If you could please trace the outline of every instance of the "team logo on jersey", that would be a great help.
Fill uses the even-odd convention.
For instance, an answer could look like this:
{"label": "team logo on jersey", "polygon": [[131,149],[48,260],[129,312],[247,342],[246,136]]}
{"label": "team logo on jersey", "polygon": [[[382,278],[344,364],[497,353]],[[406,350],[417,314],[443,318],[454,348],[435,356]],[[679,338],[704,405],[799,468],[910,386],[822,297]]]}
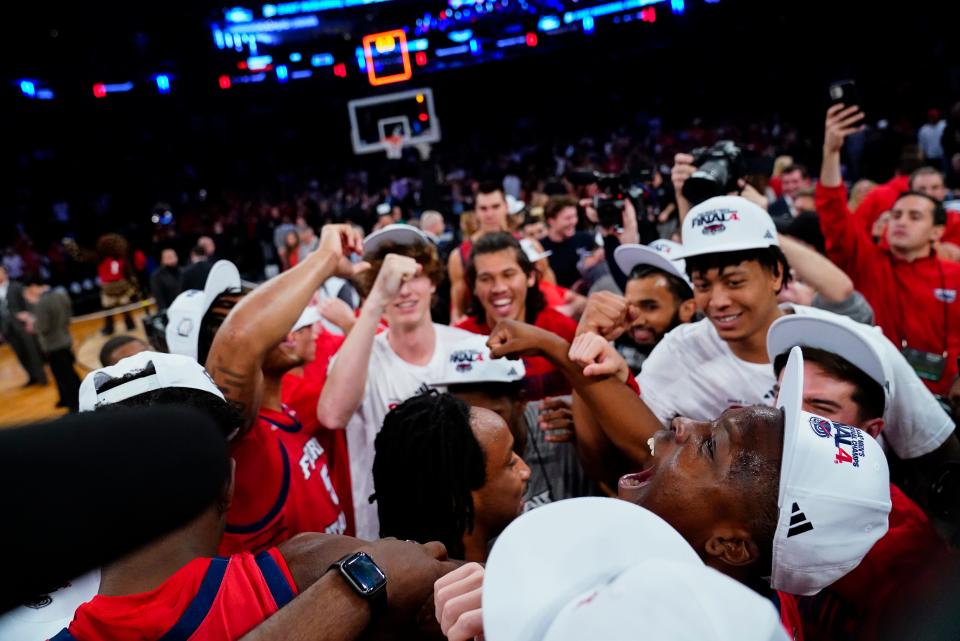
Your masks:
{"label": "team logo on jersey", "polygon": [[824,438],[830,437],[832,429],[830,421],[820,417],[814,416],[809,419],[810,427],[817,436]]}
{"label": "team logo on jersey", "polygon": [[692,225],[693,229],[701,228],[702,235],[714,235],[722,232],[726,230],[725,223],[740,220],[737,210],[724,208],[714,210],[706,211],[696,215],[692,221]]}
{"label": "team logo on jersey", "polygon": [[952,289],[934,288],[934,296],[942,302],[947,303],[955,303],[957,296],[957,291]]}
{"label": "team logo on jersey", "polygon": [[471,349],[457,350],[451,353],[450,358],[450,362],[455,364],[456,371],[463,373],[471,371],[475,362],[482,362],[484,359],[482,351]]}

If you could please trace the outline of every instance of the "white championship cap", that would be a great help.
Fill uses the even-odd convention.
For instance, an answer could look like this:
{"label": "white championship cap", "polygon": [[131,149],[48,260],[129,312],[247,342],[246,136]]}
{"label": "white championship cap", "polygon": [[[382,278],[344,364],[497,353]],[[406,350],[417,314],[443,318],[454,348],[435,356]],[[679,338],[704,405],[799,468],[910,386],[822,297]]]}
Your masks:
{"label": "white championship cap", "polygon": [[537,249],[532,240],[524,238],[519,241],[520,246],[531,263],[535,263],[538,261],[551,256],[553,252],[549,250],[541,252]]}
{"label": "white championship cap", "polygon": [[203,290],[187,290],[178,295],[168,309],[165,335],[168,351],[172,354],[178,354],[198,359],[198,341],[202,319],[213,303],[217,296],[229,290],[241,291],[242,283],[239,272],[234,264],[225,260],[220,260],[213,265],[209,273]]}
{"label": "white championship cap", "polygon": [[52,639],[72,622],[75,612],[81,605],[94,598],[99,590],[101,578],[101,569],[94,569],[86,574],[72,580],[62,587],[51,593],[39,596],[31,601],[0,615],[0,638],[9,641]]}
{"label": "white championship cap", "polygon": [[685,260],[681,258],[674,258],[682,253],[682,245],[666,239],[659,239],[646,246],[638,244],[623,244],[616,248],[614,256],[617,265],[627,278],[638,265],[649,265],[662,271],[679,278],[689,286],[692,292],[693,286],[686,272]]}
{"label": "white championship cap", "polygon": [[[782,629],[772,604],[726,577],[722,588],[730,594],[712,595],[716,579],[702,580],[703,573],[711,573],[683,537],[658,516],[641,507],[619,499],[588,497],[559,501],[528,512],[511,523],[498,538],[488,559],[483,583],[482,604],[484,634],[487,641],[559,641],[569,639],[634,639],[638,629],[651,639],[689,639],[732,638],[762,641],[781,639],[773,631]],[[689,617],[681,614],[689,611],[691,597],[699,604],[713,600],[707,616]],[[746,610],[726,610],[731,600],[750,604]],[[725,617],[731,620],[720,625],[713,617]],[[714,627],[712,636],[695,636]],[[669,614],[652,610],[669,606]],[[737,634],[722,636],[738,625]],[[690,581],[691,574],[702,578]]]}
{"label": "white championship cap", "polygon": [[894,387],[892,369],[882,355],[880,346],[876,341],[883,340],[882,335],[874,328],[850,321],[845,317],[829,318],[806,315],[790,314],[777,319],[770,327],[767,334],[767,350],[772,360],[795,346],[815,348],[840,356],[862,371],[884,389],[887,406],[894,393]]}
{"label": "white championship cap", "polygon": [[887,531],[891,504],[887,461],[880,445],[871,437],[855,427],[840,424],[802,410],[803,386],[803,360],[801,347],[792,347],[783,375],[776,406],[784,412],[784,439],[778,499],[779,518],[773,544],[771,585],[775,589],[797,595],[811,595],[830,585],[854,569],[872,547]]}
{"label": "white championship cap", "polygon": [[493,382],[506,383],[522,380],[525,375],[525,367],[523,361],[504,358],[492,358],[486,344],[488,337],[483,335],[473,335],[454,344],[444,365],[444,370],[437,381],[430,383],[435,387],[472,383],[489,383]]}
{"label": "white championship cap", "polygon": [[682,233],[683,242],[679,257],[687,258],[702,255],[779,246],[776,228],[768,213],[751,201],[738,196],[719,196],[708,199],[690,210],[683,222]]}
{"label": "white championship cap", "polygon": [[363,250],[365,255],[373,254],[383,243],[394,243],[400,245],[430,244],[431,240],[423,231],[416,227],[405,224],[390,224],[370,234],[363,239]]}
{"label": "white championship cap", "polygon": [[[186,356],[146,351],[128,357],[111,366],[92,371],[84,379],[79,390],[79,411],[90,411],[162,388],[188,388],[204,391],[223,399],[223,394],[205,369],[196,360]],[[136,375],[119,385],[117,380],[130,375]]]}
{"label": "white championship cap", "polygon": [[526,203],[518,199],[511,195],[507,194],[505,197],[506,199],[508,211],[509,215],[515,215],[523,211],[526,207]]}
{"label": "white championship cap", "polygon": [[600,584],[570,601],[558,614],[544,636],[542,641],[580,641],[600,638],[604,641],[634,641],[639,638],[671,641],[787,641],[788,637],[772,603],[744,585],[704,565],[652,559],[640,563],[626,570],[609,583]]}
{"label": "white championship cap", "polygon": [[322,317],[315,305],[308,305],[303,311],[292,327],[291,332],[295,332],[306,327],[311,326],[321,321]]}

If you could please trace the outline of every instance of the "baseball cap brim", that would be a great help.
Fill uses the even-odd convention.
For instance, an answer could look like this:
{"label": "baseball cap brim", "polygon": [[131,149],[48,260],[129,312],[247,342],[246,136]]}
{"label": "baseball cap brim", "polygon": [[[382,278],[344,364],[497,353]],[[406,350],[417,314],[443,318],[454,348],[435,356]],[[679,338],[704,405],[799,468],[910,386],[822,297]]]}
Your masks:
{"label": "baseball cap brim", "polygon": [[892,378],[887,372],[882,358],[879,352],[860,331],[842,321],[803,315],[792,314],[780,317],[771,325],[767,335],[767,351],[772,359],[796,346],[815,348],[838,355],[858,368],[883,387],[888,399],[891,392]]}
{"label": "baseball cap brim", "polygon": [[217,296],[229,290],[238,291],[242,290],[242,280],[239,272],[237,268],[232,262],[225,260],[219,260],[214,264],[209,273],[204,288],[204,304],[203,313],[205,314],[213,303]]}
{"label": "baseball cap brim", "polygon": [[306,327],[311,326],[321,321],[322,318],[316,306],[312,305],[308,305],[304,310],[301,315],[292,327],[291,332],[295,332]]}
{"label": "baseball cap brim", "polygon": [[676,259],[685,259],[696,256],[735,252],[753,249],[764,249],[773,246],[778,246],[779,242],[751,241],[744,241],[742,242],[718,244],[710,246],[705,246],[691,247],[684,245],[677,251]]}
{"label": "baseball cap brim", "polygon": [[574,597],[592,587],[610,581],[626,569],[651,558],[698,564],[703,563],[682,536],[660,517],[641,507],[618,499],[587,497],[558,501],[529,512],[514,520],[497,539],[489,556],[485,573],[482,600],[483,621],[486,638],[498,641],[531,641],[541,639],[560,610]]}
{"label": "baseball cap brim", "polygon": [[626,244],[617,247],[614,253],[614,258],[617,265],[624,274],[628,276],[639,265],[648,265],[681,279],[689,285],[689,277],[681,271],[675,262],[654,249],[643,245],[635,244]]}
{"label": "baseball cap brim", "polygon": [[368,235],[363,241],[364,254],[368,255],[374,252],[385,243],[394,243],[400,245],[430,244],[430,239],[426,234],[414,226],[402,224],[391,224]]}
{"label": "baseball cap brim", "polygon": [[782,453],[780,481],[778,495],[778,507],[783,508],[782,504],[796,451],[796,432],[802,415],[804,376],[802,351],[800,347],[794,346],[791,350],[786,364],[783,370],[776,407],[782,410],[784,418],[784,441]]}

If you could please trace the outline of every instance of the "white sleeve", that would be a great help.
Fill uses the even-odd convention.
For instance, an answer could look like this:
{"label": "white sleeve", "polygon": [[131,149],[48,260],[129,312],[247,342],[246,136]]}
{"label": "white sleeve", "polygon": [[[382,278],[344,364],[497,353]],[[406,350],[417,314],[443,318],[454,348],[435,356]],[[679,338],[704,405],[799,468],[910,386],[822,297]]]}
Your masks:
{"label": "white sleeve", "polygon": [[641,371],[637,379],[643,401],[665,427],[678,413],[678,406],[673,397],[672,391],[676,386],[685,369],[682,365],[676,338],[668,334],[653,350],[643,363]]}
{"label": "white sleeve", "polygon": [[886,422],[883,432],[885,438],[900,459],[916,458],[932,452],[945,442],[955,429],[954,423],[920,379],[903,356],[889,340],[884,339],[886,355],[891,366],[894,386],[893,402],[885,414]]}

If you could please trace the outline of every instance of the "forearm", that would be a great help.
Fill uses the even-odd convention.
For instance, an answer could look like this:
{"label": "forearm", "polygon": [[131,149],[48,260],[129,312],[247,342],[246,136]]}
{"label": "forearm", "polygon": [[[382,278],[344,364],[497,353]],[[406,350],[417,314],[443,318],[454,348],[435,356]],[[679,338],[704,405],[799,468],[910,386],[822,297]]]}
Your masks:
{"label": "forearm", "polygon": [[257,627],[244,636],[241,641],[328,641],[344,641],[356,639],[360,636],[371,620],[370,605],[349,587],[338,573],[329,572],[305,591]]}
{"label": "forearm", "polygon": [[360,315],[341,346],[329,373],[317,406],[317,416],[320,423],[330,429],[343,429],[359,406],[362,400],[366,385],[367,375],[375,334],[385,306],[372,294],[363,304]]}
{"label": "forearm", "polygon": [[840,302],[846,300],[854,291],[853,281],[837,266],[824,256],[791,237],[779,235],[780,246],[790,265],[796,273],[800,280],[811,287],[829,302]]}
{"label": "forearm", "polygon": [[581,466],[590,478],[604,489],[607,494],[615,495],[619,477],[630,471],[630,466],[625,464],[618,452],[595,419],[591,407],[574,391],[572,406],[575,432],[576,436],[575,442]]}
{"label": "forearm", "polygon": [[561,369],[582,401],[587,405],[596,423],[617,449],[634,465],[644,466],[650,457],[646,442],[662,426],[657,418],[631,388],[620,381],[615,376],[599,377],[584,376],[580,366],[568,359],[569,343],[553,335],[544,347],[545,356]]}
{"label": "forearm", "polygon": [[842,184],[840,152],[824,149],[821,168],[820,179],[820,184],[826,187],[836,187]]}

